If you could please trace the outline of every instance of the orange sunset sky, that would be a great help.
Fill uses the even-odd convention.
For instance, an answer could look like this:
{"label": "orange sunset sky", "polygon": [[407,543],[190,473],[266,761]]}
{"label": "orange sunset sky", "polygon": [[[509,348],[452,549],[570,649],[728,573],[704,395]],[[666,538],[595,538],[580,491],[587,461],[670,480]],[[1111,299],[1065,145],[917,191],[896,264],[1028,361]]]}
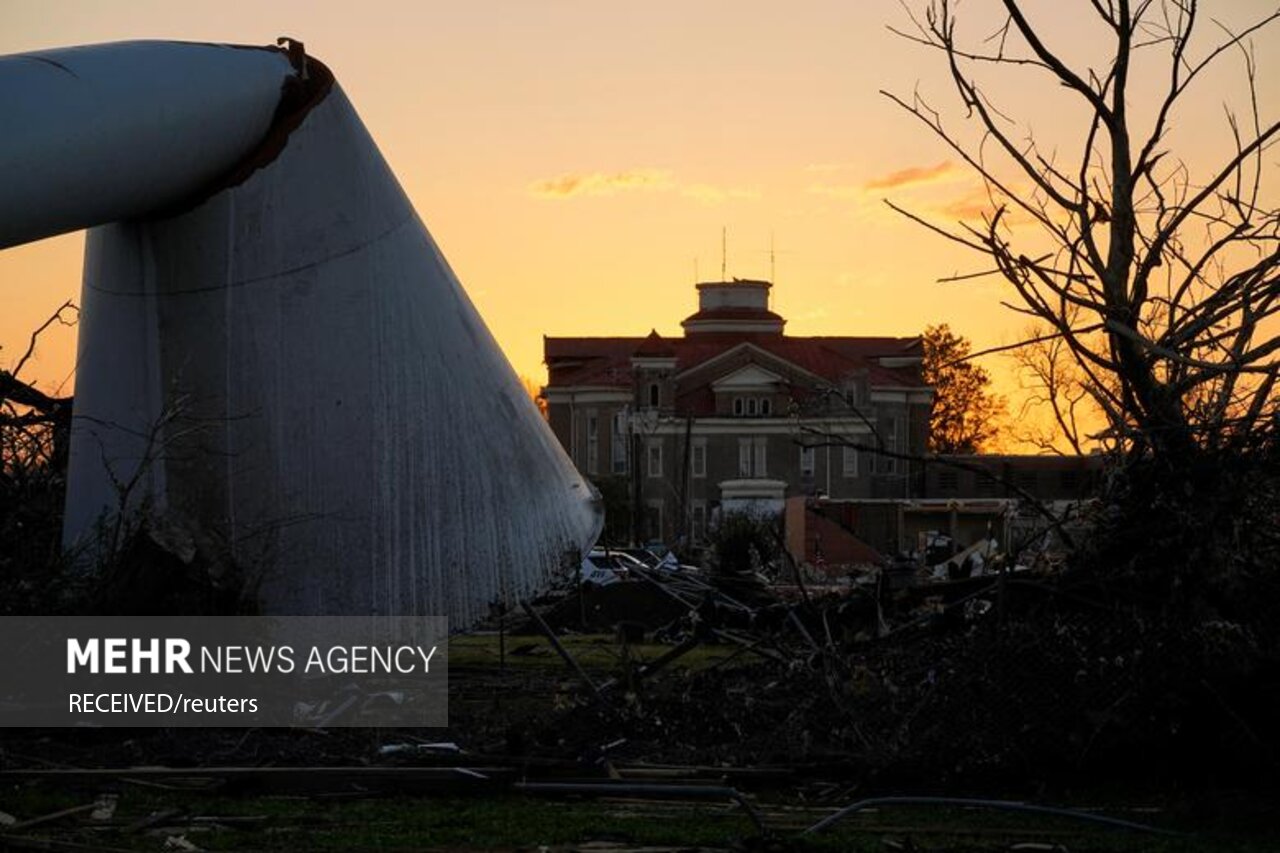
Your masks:
{"label": "orange sunset sky", "polygon": [[[943,320],[984,348],[1012,341],[1026,322],[1000,306],[1012,294],[993,280],[939,285],[937,278],[978,268],[979,261],[887,210],[885,197],[944,223],[974,214],[979,187],[938,139],[878,93],[886,88],[909,97],[916,85],[961,126],[939,56],[894,37],[885,27],[908,25],[895,1],[813,0],[792,3],[703,0],[631,3],[542,0],[335,3],[0,0],[0,53],[133,38],[167,38],[265,44],[287,33],[332,68],[517,371],[542,383],[542,335],[679,334],[679,321],[694,310],[694,278],[720,278],[722,228],[727,229],[727,275],[768,278],[774,243],[775,308],[788,319],[788,334],[912,334]],[[73,234],[0,252],[0,363],[9,368],[25,347],[27,336],[60,302],[78,296],[83,235]],[[1234,56],[1199,82],[1168,140],[1196,175],[1230,145],[1223,102],[1243,106],[1242,62]],[[1031,72],[992,84],[996,101],[1043,141],[1055,140],[1063,156],[1073,156],[1082,134],[1080,108],[1070,96]],[[1082,63],[1105,55],[1086,0],[1027,3],[1053,47]],[[71,390],[75,331],[51,331],[24,375],[48,389]],[[1263,119],[1280,114],[1280,26],[1256,37]],[[1217,34],[1210,15],[1230,26],[1257,18],[1275,5],[1261,0],[1206,2],[1202,45]],[[970,0],[959,7],[981,35],[996,28],[995,2]],[[1156,79],[1140,77],[1133,96],[1139,119],[1154,95]],[[1007,359],[987,360],[1005,392],[1017,396]]]}

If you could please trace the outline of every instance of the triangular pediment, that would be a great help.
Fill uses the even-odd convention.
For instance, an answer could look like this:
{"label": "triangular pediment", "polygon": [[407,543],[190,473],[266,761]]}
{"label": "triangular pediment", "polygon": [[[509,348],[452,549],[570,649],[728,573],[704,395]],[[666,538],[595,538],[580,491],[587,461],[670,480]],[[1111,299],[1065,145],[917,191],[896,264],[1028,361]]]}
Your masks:
{"label": "triangular pediment", "polygon": [[763,382],[788,385],[796,383],[807,384],[822,383],[822,379],[793,363],[748,342],[743,342],[699,364],[692,366],[675,377],[685,389],[710,385],[719,390],[720,384],[741,371],[755,369],[768,375]]}
{"label": "triangular pediment", "polygon": [[783,377],[755,363],[749,363],[718,378],[711,382],[712,388],[717,391],[730,391],[740,389],[748,389],[771,388],[784,381]]}

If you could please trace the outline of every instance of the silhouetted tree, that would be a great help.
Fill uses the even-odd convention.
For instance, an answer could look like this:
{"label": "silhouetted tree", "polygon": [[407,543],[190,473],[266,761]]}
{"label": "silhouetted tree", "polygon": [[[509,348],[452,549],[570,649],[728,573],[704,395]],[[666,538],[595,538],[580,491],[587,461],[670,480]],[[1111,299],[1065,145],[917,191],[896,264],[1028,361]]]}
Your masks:
{"label": "silhouetted tree", "polygon": [[[1200,4],[1192,0],[1094,0],[1078,7],[1079,28],[1098,38],[1076,36],[1070,52],[1049,28],[1030,19],[1026,2],[999,0],[995,34],[965,26],[950,0],[930,0],[899,35],[939,52],[972,134],[952,128],[918,90],[909,100],[885,93],[942,139],[982,181],[990,206],[982,221],[940,226],[893,205],[900,212],[981,256],[981,270],[955,280],[995,274],[1009,284],[1017,298],[1009,306],[1042,322],[1061,338],[1110,422],[1110,430],[1127,454],[1179,468],[1203,450],[1244,446],[1275,423],[1280,344],[1273,321],[1280,309],[1280,207],[1263,186],[1276,167],[1270,145],[1280,138],[1280,124],[1260,116],[1256,63],[1249,39],[1280,17],[1280,9],[1233,33],[1218,21],[1204,38]],[[1174,121],[1203,123],[1203,116],[1186,113],[1186,94],[1228,56],[1241,59],[1240,114],[1228,109],[1223,137],[1230,150],[1217,162],[1192,166],[1168,150]],[[1064,111],[1081,107],[1081,120],[1060,137],[1048,138],[1020,125],[997,99],[1002,86],[1043,86],[1045,99],[1065,91]],[[1140,95],[1146,85],[1157,86],[1158,96],[1144,103]]]}
{"label": "silhouetted tree", "polygon": [[971,344],[965,337],[954,334],[946,323],[926,328],[923,338],[923,378],[935,391],[930,417],[929,451],[933,453],[971,454],[983,451],[998,434],[1005,409],[1005,400],[989,392],[990,376],[984,368],[970,360]]}
{"label": "silhouetted tree", "polygon": [[519,379],[523,388],[533,401],[544,419],[549,417],[548,403],[542,393],[542,388],[531,378],[527,376],[521,375]]}
{"label": "silhouetted tree", "polygon": [[[1197,0],[1093,0],[1073,6],[1071,40],[1029,13],[1031,4],[1014,0],[988,0],[997,17],[982,21],[982,5],[931,0],[905,5],[912,25],[898,34],[937,52],[962,110],[962,123],[952,123],[918,91],[909,98],[884,93],[941,139],[983,184],[988,211],[954,225],[940,225],[888,202],[903,215],[976,254],[978,269],[946,279],[959,283],[994,275],[1010,288],[1008,307],[1048,327],[1041,340],[1060,339],[1089,397],[1102,411],[1118,465],[1107,478],[1110,507],[1091,541],[1100,553],[1090,564],[1114,577],[1127,573],[1149,590],[1148,600],[1244,614],[1280,590],[1280,543],[1272,534],[1277,496],[1280,346],[1280,202],[1273,186],[1280,121],[1262,118],[1257,62],[1250,39],[1280,19],[1280,8],[1236,30],[1206,15]],[[1240,61],[1240,86],[1230,91],[1217,155],[1210,162],[1186,163],[1172,150],[1174,126],[1207,125],[1188,98],[1229,57]],[[1009,103],[1028,104],[1027,93],[1065,118],[1056,136],[1017,120]],[[1225,90],[1217,76],[1213,96]]]}
{"label": "silhouetted tree", "polygon": [[0,613],[35,612],[48,605],[58,592],[52,579],[61,568],[61,527],[65,497],[67,466],[73,399],[47,394],[20,375],[35,354],[40,334],[56,324],[75,325],[79,310],[67,301],[31,334],[27,347],[9,369],[0,369]]}

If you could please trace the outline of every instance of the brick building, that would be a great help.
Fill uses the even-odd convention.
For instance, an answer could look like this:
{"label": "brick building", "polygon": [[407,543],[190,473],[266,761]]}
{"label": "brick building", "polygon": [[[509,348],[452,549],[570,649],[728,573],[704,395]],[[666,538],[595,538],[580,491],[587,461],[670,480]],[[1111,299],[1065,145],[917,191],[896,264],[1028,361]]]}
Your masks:
{"label": "brick building", "polygon": [[845,436],[852,442],[919,454],[925,449],[932,392],[921,380],[921,344],[918,337],[790,337],[784,333],[785,320],[769,309],[770,282],[738,280],[697,284],[699,310],[682,322],[682,336],[546,338],[543,351],[550,379],[543,392],[553,430],[584,475],[610,493],[628,495],[632,539],[699,542],[717,509],[762,507],[780,511],[787,496],[823,494],[835,498],[906,498],[918,496],[925,483],[920,465],[839,446],[827,446],[815,432]]}

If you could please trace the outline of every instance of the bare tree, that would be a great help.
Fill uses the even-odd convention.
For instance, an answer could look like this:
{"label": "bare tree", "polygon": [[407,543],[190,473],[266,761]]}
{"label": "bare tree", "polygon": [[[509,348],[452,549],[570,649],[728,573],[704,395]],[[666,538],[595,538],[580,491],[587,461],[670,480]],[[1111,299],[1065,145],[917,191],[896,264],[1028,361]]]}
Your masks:
{"label": "bare tree", "polygon": [[46,603],[55,592],[49,589],[48,576],[61,560],[60,532],[66,481],[66,469],[72,413],[72,399],[44,392],[20,375],[35,354],[41,334],[57,324],[75,325],[78,309],[67,301],[32,333],[26,348],[9,369],[0,369],[0,612],[10,613]]}
{"label": "bare tree", "polygon": [[23,447],[42,447],[48,449],[48,430],[54,425],[69,422],[71,398],[54,397],[41,391],[20,377],[21,372],[34,355],[41,335],[53,325],[75,326],[78,321],[79,308],[67,300],[53,312],[30,336],[26,349],[9,370],[0,370],[0,429],[4,432],[5,440],[0,445],[4,450],[3,462],[7,465],[22,461],[46,463],[48,458],[29,459],[22,452]]}
{"label": "bare tree", "polygon": [[[1258,72],[1251,39],[1280,17],[1279,9],[1236,31],[1204,18],[1197,0],[1092,0],[1077,7],[1104,35],[1105,63],[1099,68],[1054,46],[1054,33],[1031,21],[1022,2],[998,0],[1001,25],[988,39],[960,37],[955,3],[932,0],[920,10],[906,9],[912,25],[896,32],[941,54],[976,142],[947,126],[941,113],[917,91],[910,99],[884,93],[934,132],[981,178],[991,207],[980,223],[940,226],[890,203],[897,211],[983,256],[981,275],[998,275],[1018,296],[1005,304],[1047,326],[1083,376],[1082,380],[1110,423],[1110,431],[1127,455],[1177,466],[1202,451],[1243,447],[1275,423],[1279,338],[1274,333],[1280,286],[1280,209],[1263,185],[1274,169],[1270,147],[1280,135],[1280,122],[1262,119],[1257,87]],[[1208,70],[1234,57],[1241,61],[1241,111],[1227,110],[1224,126],[1231,152],[1208,168],[1179,161],[1167,148],[1172,123]],[[990,94],[995,83],[1024,78],[1045,84],[1047,95],[1063,89],[1084,109],[1085,123],[1074,140],[1033,138],[1005,113]],[[1161,84],[1157,100],[1139,109],[1138,75],[1157,66]]]}
{"label": "bare tree", "polygon": [[26,349],[9,370],[0,370],[0,481],[6,494],[20,492],[32,478],[61,477],[67,452],[71,417],[71,398],[54,396],[41,391],[33,384],[21,378],[20,374],[35,353],[40,335],[55,324],[74,326],[78,320],[78,308],[68,300],[60,306],[31,335]]}
{"label": "bare tree", "polygon": [[[1096,399],[1104,393],[1095,390],[1074,359],[1065,339],[1041,323],[1029,325],[1021,334],[1021,343],[1007,353],[1015,368],[1023,395],[1014,422],[1018,425],[1011,438],[1041,452],[1063,455],[1078,455],[1115,449],[1101,403]],[[1099,347],[1098,332],[1086,343],[1091,347]]]}

